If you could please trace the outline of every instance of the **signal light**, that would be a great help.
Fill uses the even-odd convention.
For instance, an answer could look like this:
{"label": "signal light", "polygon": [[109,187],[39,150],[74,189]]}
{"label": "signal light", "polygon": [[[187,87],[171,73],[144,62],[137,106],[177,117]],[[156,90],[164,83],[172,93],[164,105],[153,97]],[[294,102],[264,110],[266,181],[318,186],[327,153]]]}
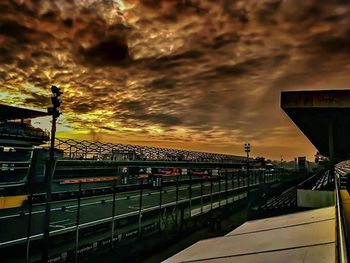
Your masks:
{"label": "signal light", "polygon": [[61,101],[60,97],[63,93],[60,89],[60,88],[56,86],[52,86],[51,88],[52,94],[51,100],[52,104],[53,107],[48,108],[48,113],[54,117],[54,118],[58,118],[61,114],[59,110],[60,105],[62,104],[62,99]]}
{"label": "signal light", "polygon": [[244,147],[245,151],[246,152],[250,152],[251,148],[250,143],[245,143]]}
{"label": "signal light", "polygon": [[59,108],[62,103],[61,99],[57,97],[53,96],[51,98],[52,105],[56,108]]}
{"label": "signal light", "polygon": [[51,89],[52,93],[56,96],[58,97],[64,93],[60,90],[60,88],[56,86],[52,86]]}

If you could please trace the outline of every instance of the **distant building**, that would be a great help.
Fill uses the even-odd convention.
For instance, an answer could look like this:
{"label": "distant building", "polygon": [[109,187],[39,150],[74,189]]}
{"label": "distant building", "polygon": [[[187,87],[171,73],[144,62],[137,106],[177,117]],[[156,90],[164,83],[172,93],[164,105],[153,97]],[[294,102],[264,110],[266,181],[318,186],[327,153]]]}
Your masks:
{"label": "distant building", "polygon": [[306,157],[304,156],[302,157],[298,157],[298,170],[305,170],[307,169],[307,165],[306,162],[307,164]]}

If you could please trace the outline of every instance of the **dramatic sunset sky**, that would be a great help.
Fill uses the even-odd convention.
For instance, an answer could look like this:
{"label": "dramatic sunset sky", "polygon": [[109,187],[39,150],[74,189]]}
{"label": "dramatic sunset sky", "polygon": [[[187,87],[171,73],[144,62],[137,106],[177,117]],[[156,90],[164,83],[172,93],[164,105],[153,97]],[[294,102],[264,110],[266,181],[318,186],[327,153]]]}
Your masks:
{"label": "dramatic sunset sky", "polygon": [[[243,154],[243,143],[249,141],[252,145],[252,155],[278,159],[282,156],[287,160],[299,155],[306,155],[312,160],[315,149],[281,110],[279,106],[279,97],[282,90],[350,88],[350,1],[342,0],[186,0],[179,1],[165,0],[61,0],[51,1],[1,0],[0,5],[0,103],[44,109],[50,105],[50,86],[56,84],[64,90],[63,103],[58,136],[94,140],[189,149],[222,153]],[[48,126],[48,120],[39,120],[42,127]]]}

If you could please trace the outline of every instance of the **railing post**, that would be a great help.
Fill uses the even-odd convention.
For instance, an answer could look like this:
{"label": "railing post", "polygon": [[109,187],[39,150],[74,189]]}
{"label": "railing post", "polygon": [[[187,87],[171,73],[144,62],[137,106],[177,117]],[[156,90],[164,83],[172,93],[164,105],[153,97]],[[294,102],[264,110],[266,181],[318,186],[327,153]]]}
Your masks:
{"label": "railing post", "polygon": [[240,188],[241,184],[240,179],[240,171],[238,171],[237,174],[237,188]]}
{"label": "railing post", "polygon": [[180,213],[181,211],[180,220],[180,228],[183,229],[184,223],[184,207],[182,207]]}
{"label": "railing post", "polygon": [[248,169],[247,170],[247,193],[248,201],[249,203],[250,193],[250,185],[251,187],[250,180],[250,173]]}
{"label": "railing post", "polygon": [[218,195],[219,199],[219,209],[221,206],[221,196],[222,198],[221,191],[221,176],[222,175],[218,174],[218,178],[219,180],[218,184],[219,188],[219,197]]}
{"label": "railing post", "polygon": [[338,185],[339,182],[336,179],[334,174],[335,183],[336,201],[336,208],[337,228],[338,248],[339,262],[342,263],[347,263],[348,261],[347,248],[347,239],[345,233],[344,224],[343,226],[344,222],[343,220],[344,216],[340,199],[340,195]]}
{"label": "railing post", "polygon": [[210,177],[210,206],[211,212],[212,214],[213,204],[213,177]]}
{"label": "railing post", "polygon": [[231,182],[232,192],[234,196],[234,189],[235,185],[234,180],[234,172],[231,172]]}
{"label": "railing post", "polygon": [[27,227],[27,231],[26,248],[26,263],[29,263],[30,261],[30,240],[31,232],[32,214],[32,209],[33,195],[34,194],[30,193],[28,199],[28,214]]}
{"label": "railing post", "polygon": [[50,158],[46,161],[45,174],[46,191],[45,200],[45,210],[44,229],[43,233],[44,235],[43,239],[44,243],[44,247],[42,253],[42,260],[43,262],[47,262],[49,257],[50,243],[50,230],[51,212],[52,190],[52,179],[55,169],[56,165],[56,161],[52,155],[54,151],[50,149]]}
{"label": "railing post", "polygon": [[225,173],[225,192],[226,206],[228,203],[228,172],[226,168]]}
{"label": "railing post", "polygon": [[204,178],[201,178],[200,183],[201,184],[200,186],[201,196],[201,200],[200,198],[201,202],[201,215],[203,212],[203,182]]}
{"label": "railing post", "polygon": [[78,263],[79,259],[79,252],[78,254],[79,248],[79,234],[80,216],[81,198],[82,183],[80,180],[79,183],[78,196],[77,203],[78,201],[77,207],[76,224],[76,228],[75,245],[75,263]]}
{"label": "railing post", "polygon": [[141,229],[142,217],[142,203],[143,199],[142,201],[143,195],[143,178],[139,178],[140,180],[140,189],[139,194],[140,192],[139,201],[139,214],[138,225],[139,237],[141,237],[142,233],[141,234],[142,227]]}
{"label": "railing post", "polygon": [[189,178],[189,217],[191,217],[192,205],[192,173],[190,173]]}
{"label": "railing post", "polygon": [[115,218],[116,202],[116,180],[114,180],[113,183],[113,193],[112,210],[112,214],[111,231],[111,247],[114,248],[114,241],[115,225]]}
{"label": "railing post", "polygon": [[176,175],[176,195],[175,206],[176,214],[175,216],[176,226],[178,226],[178,206],[179,190],[179,177],[180,176]]}
{"label": "railing post", "polygon": [[162,188],[163,182],[163,178],[161,175],[159,178],[160,187],[159,185],[159,232],[161,232],[162,228],[161,226],[162,222],[162,194],[163,190]]}
{"label": "railing post", "polygon": [[257,174],[255,170],[253,173],[254,174],[253,181],[254,185],[258,184],[257,183]]}

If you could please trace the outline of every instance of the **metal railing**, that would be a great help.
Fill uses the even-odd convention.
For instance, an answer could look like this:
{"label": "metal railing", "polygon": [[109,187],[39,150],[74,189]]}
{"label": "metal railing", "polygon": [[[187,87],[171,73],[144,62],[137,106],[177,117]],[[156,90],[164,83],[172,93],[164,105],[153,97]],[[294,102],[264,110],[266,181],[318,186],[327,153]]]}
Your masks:
{"label": "metal railing", "polygon": [[335,174],[337,180],[335,181],[337,181],[335,185],[336,205],[336,211],[337,223],[336,221],[337,229],[337,238],[338,258],[338,262],[343,263],[347,263],[348,261],[347,248],[347,243],[345,230],[344,225],[345,227],[344,220],[344,216],[342,207],[341,203],[340,192],[338,187],[339,179],[340,179],[338,174]]}
{"label": "metal railing", "polygon": [[[227,172],[211,178],[201,178],[200,182],[194,179],[184,182],[177,180],[172,183],[176,185],[166,185],[161,183],[154,188],[140,180],[140,189],[129,192],[120,192],[116,186],[121,186],[120,178],[113,182],[105,189],[110,191],[105,195],[90,197],[84,197],[83,192],[87,190],[79,183],[78,195],[70,199],[52,202],[53,206],[49,213],[68,213],[71,217],[69,224],[51,225],[50,238],[55,238],[62,234],[75,233],[75,242],[68,251],[73,251],[75,256],[71,260],[78,262],[77,254],[82,245],[84,232],[93,227],[98,227],[102,229],[103,225],[110,224],[110,246],[116,245],[115,239],[117,230],[126,235],[128,230],[118,227],[117,223],[130,218],[130,227],[138,226],[133,231],[141,235],[150,222],[155,225],[154,229],[162,230],[168,226],[176,226],[189,219],[209,212],[247,198],[248,182],[246,174],[242,172]],[[6,249],[11,246],[25,244],[26,248],[25,257],[27,262],[31,262],[33,258],[32,249],[42,238],[43,234],[38,227],[45,212],[42,208],[42,204],[33,203],[36,194],[29,194],[27,205],[11,214],[0,216],[0,222],[6,229],[10,229],[9,225],[17,222],[16,232],[15,236],[1,240],[0,249]],[[271,181],[263,178],[265,174],[261,174],[251,171],[249,188],[256,189],[262,183],[272,183],[279,180],[278,176],[270,176]],[[89,219],[80,217],[81,209],[93,211],[104,205],[104,213]],[[123,207],[121,201],[125,199],[122,203],[140,201],[140,204],[135,207]],[[133,219],[138,218],[138,222],[134,223]],[[169,216],[171,223],[167,222]],[[91,201],[90,198],[97,198]]]}

